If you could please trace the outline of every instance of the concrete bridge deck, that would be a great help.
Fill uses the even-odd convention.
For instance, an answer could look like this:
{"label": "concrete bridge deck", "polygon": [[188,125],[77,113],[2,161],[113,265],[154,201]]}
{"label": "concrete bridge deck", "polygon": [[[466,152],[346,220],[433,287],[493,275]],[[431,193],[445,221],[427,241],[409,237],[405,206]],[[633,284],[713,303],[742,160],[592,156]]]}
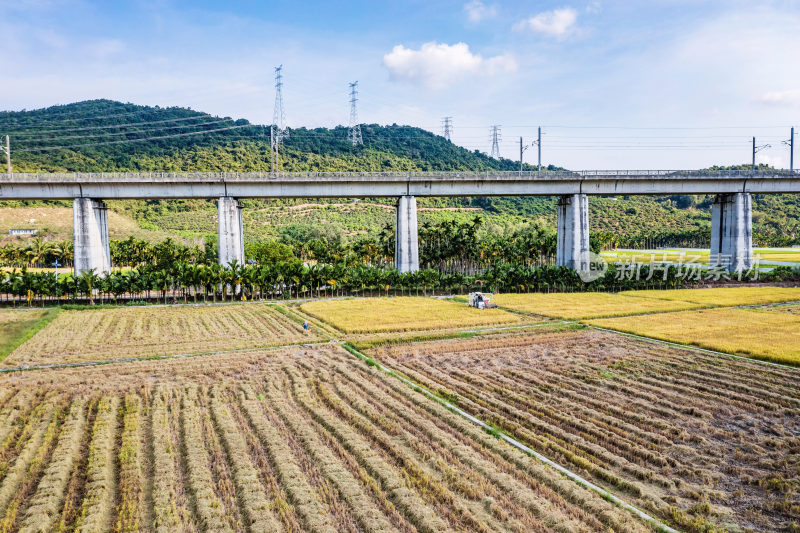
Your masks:
{"label": "concrete bridge deck", "polygon": [[589,170],[585,171],[501,171],[337,172],[304,172],[280,173],[258,172],[135,172],[113,173],[17,173],[0,175],[0,199],[63,199],[86,198],[114,199],[131,198],[192,198],[369,197],[430,196],[559,196],[577,194],[600,195],[719,194],[742,193],[800,193],[800,172],[784,170],[755,171]]}

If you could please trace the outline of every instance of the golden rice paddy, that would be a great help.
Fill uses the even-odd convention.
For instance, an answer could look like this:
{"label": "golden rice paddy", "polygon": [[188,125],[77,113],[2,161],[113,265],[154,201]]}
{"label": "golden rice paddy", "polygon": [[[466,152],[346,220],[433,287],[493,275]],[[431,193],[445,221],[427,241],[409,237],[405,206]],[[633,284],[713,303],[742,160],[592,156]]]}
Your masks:
{"label": "golden rice paddy", "polygon": [[698,310],[643,316],[634,316],[593,320],[588,322],[592,325],[683,344],[780,362],[800,365],[800,316],[789,313],[780,313],[754,309],[702,309]]}
{"label": "golden rice paddy", "polygon": [[729,288],[687,289],[626,291],[620,295],[653,298],[674,301],[682,301],[715,306],[724,306],[760,305],[793,301],[800,301],[800,288],[794,287],[733,287]]}
{"label": "golden rice paddy", "polygon": [[325,321],[346,333],[392,332],[503,325],[523,322],[523,317],[499,309],[479,310],[468,306],[463,302],[417,297],[394,297],[392,298],[379,298],[315,301],[302,304],[300,308],[307,314]]}
{"label": "golden rice paddy", "polygon": [[695,303],[676,301],[669,301],[652,298],[635,298],[619,294],[599,293],[532,293],[528,294],[499,294],[495,296],[495,302],[502,307],[533,314],[565,319],[581,319],[674,311],[697,308],[702,306]]}

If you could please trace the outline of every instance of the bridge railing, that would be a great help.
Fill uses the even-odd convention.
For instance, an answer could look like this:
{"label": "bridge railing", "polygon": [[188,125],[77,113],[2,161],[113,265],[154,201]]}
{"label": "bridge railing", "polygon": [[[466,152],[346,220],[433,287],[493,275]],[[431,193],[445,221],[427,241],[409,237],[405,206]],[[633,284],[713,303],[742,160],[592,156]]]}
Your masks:
{"label": "bridge railing", "polygon": [[0,182],[145,182],[161,182],[165,181],[190,182],[300,180],[322,180],[327,179],[339,181],[354,180],[361,181],[372,180],[421,181],[462,179],[467,180],[567,180],[600,178],[631,179],[661,178],[666,179],[700,178],[717,179],[778,178],[800,177],[800,171],[771,169],[767,170],[598,170],[564,171],[543,170],[539,171],[427,171],[383,172],[172,172],[123,172],[101,173],[14,173],[0,176]]}

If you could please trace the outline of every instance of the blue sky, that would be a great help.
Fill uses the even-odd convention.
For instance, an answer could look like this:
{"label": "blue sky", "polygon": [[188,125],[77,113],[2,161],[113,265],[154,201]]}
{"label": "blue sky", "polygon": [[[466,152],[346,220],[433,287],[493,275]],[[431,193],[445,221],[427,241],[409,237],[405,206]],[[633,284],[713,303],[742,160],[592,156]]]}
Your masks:
{"label": "blue sky", "polygon": [[[472,149],[490,150],[489,125],[502,124],[502,156],[518,158],[519,135],[530,145],[540,124],[543,128],[543,161],[573,168],[691,168],[713,164],[750,161],[750,137],[772,146],[759,152],[759,161],[788,167],[788,148],[782,144],[792,125],[800,128],[800,1],[688,1],[634,2],[608,1],[506,2],[486,0],[442,1],[268,2],[146,1],[0,0],[0,67],[3,73],[0,109],[29,109],[93,98],[108,98],[148,105],[176,105],[269,124],[273,111],[273,66],[284,64],[286,113],[289,126],[329,126],[348,122],[348,82],[359,80],[359,115],[362,122],[413,124],[438,132],[442,116],[454,116],[454,141]],[[534,161],[534,146],[525,152],[525,161]]]}

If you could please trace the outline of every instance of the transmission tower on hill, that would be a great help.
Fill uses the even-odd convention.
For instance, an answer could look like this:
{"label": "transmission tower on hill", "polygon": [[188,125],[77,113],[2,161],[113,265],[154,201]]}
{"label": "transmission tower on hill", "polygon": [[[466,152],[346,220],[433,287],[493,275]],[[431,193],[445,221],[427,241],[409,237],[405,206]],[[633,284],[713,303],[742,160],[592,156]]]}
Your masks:
{"label": "transmission tower on hill", "polygon": [[279,147],[283,140],[288,137],[288,131],[286,127],[285,114],[282,93],[282,88],[283,84],[282,77],[282,65],[274,68],[275,74],[275,98],[273,118],[273,122],[270,129],[272,169],[273,172],[278,171],[278,159]]}
{"label": "transmission tower on hill", "polygon": [[349,84],[350,90],[350,111],[349,132],[348,137],[353,146],[363,144],[363,140],[357,113],[358,89],[358,80]]}
{"label": "transmission tower on hill", "polygon": [[449,141],[451,141],[451,137],[453,129],[452,119],[451,115],[442,119],[442,133],[443,137]]}
{"label": "transmission tower on hill", "polygon": [[500,125],[492,125],[490,132],[492,143],[490,157],[498,159],[500,158],[500,154],[499,145],[501,138]]}

